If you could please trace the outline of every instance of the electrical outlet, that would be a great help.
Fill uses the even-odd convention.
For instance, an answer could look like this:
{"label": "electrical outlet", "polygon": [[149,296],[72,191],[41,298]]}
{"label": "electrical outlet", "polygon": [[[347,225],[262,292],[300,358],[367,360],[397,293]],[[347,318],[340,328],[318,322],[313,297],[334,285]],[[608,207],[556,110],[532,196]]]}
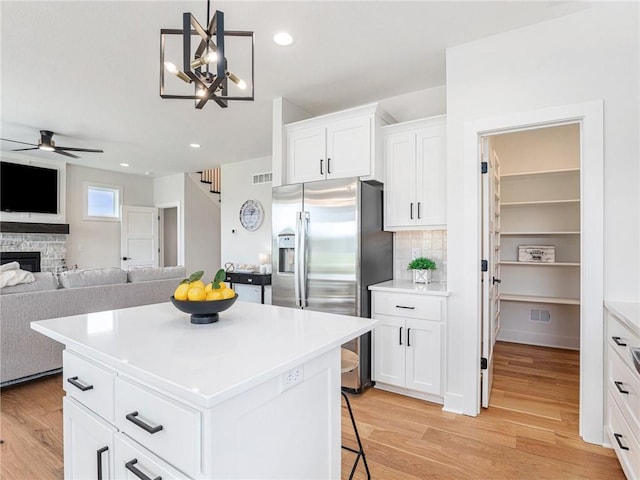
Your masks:
{"label": "electrical outlet", "polygon": [[411,258],[414,259],[419,257],[420,255],[420,249],[416,248],[412,248],[411,251]]}
{"label": "electrical outlet", "polygon": [[301,365],[282,374],[281,379],[281,392],[285,391],[302,382],[303,381],[304,373],[303,366]]}

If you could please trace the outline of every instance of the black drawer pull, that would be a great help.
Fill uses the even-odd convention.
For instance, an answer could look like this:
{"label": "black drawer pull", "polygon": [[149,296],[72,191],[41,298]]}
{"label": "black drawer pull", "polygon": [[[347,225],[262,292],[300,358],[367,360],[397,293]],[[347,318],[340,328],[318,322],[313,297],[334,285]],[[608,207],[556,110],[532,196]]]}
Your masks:
{"label": "black drawer pull", "polygon": [[616,440],[619,446],[622,450],[629,450],[629,447],[623,445],[620,439],[624,436],[623,435],[615,433],[614,432],[614,437]]}
{"label": "black drawer pull", "polygon": [[135,411],[126,415],[126,419],[130,421],[139,427],[151,434],[154,434],[162,430],[163,430],[163,425],[158,425],[153,427],[143,422],[136,417],[139,415],[139,411]]}
{"label": "black drawer pull", "polygon": [[94,388],[93,385],[83,385],[82,383],[78,382],[78,376],[68,378],[67,381],[82,391],[85,391],[90,390]]}
{"label": "black drawer pull", "polygon": [[620,346],[627,346],[627,344],[622,341],[621,342],[621,337],[617,336],[613,336],[612,338],[617,345]]}
{"label": "black drawer pull", "polygon": [[623,394],[629,394],[630,392],[622,388],[623,382],[618,381],[614,381],[614,383],[616,386],[619,392]]}
{"label": "black drawer pull", "polygon": [[103,476],[102,473],[103,469],[102,460],[102,454],[107,451],[108,451],[108,445],[97,450],[97,480],[102,480]]}
{"label": "black drawer pull", "polygon": [[158,476],[153,479],[149,477],[135,467],[135,464],[139,461],[135,458],[125,464],[125,467],[140,479],[143,480],[162,480],[162,476]]}
{"label": "black drawer pull", "polygon": [[396,308],[406,309],[413,310],[416,308],[413,306],[408,306],[396,305]]}

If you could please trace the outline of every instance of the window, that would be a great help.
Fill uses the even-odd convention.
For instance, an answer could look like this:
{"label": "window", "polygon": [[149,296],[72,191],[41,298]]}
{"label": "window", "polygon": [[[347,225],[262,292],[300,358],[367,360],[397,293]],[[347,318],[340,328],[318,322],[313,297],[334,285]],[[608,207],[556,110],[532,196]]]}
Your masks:
{"label": "window", "polygon": [[115,221],[120,221],[120,210],[122,194],[122,187],[110,185],[96,184],[88,182],[84,182],[83,187],[84,199],[83,204],[84,208],[83,219],[88,220]]}

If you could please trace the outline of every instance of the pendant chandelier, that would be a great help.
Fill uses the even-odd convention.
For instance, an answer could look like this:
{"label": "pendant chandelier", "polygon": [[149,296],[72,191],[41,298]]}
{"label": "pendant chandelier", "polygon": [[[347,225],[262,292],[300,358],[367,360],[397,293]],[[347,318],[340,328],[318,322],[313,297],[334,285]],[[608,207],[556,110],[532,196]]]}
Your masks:
{"label": "pendant chandelier", "polygon": [[[160,94],[161,98],[180,99],[194,99],[196,109],[200,109],[210,100],[214,100],[221,108],[227,108],[229,100],[254,100],[254,33],[249,31],[224,31],[224,13],[216,10],[211,18],[210,13],[210,0],[207,0],[207,28],[203,28],[190,12],[183,13],[183,29],[161,29],[160,76]],[[246,80],[231,70],[226,56],[225,41],[234,37],[244,37],[251,45],[250,56],[245,52],[246,61],[244,63]],[[182,69],[165,57],[171,36],[182,36]],[[168,80],[171,76],[165,77],[166,73],[174,75],[193,89],[193,94],[179,93],[181,94],[168,93]],[[240,94],[245,91],[251,92],[245,95]]]}

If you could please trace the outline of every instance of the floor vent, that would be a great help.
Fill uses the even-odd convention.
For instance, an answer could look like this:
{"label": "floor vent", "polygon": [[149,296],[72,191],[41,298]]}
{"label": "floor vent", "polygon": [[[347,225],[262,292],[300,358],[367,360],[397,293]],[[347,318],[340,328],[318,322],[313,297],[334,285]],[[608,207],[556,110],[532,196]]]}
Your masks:
{"label": "floor vent", "polygon": [[266,183],[271,183],[272,181],[272,172],[268,172],[264,173],[254,174],[252,177],[252,181],[253,185],[261,184]]}

